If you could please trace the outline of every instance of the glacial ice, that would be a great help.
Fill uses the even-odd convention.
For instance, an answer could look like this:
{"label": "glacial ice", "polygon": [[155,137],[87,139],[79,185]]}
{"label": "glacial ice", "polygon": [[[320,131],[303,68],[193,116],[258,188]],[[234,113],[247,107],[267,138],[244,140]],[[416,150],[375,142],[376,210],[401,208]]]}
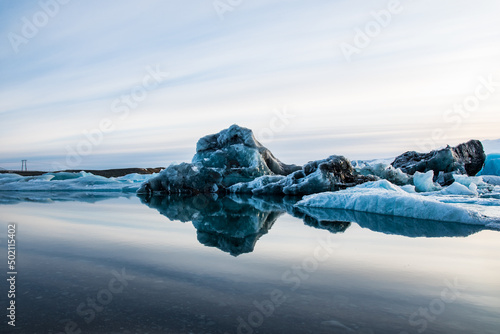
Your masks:
{"label": "glacial ice", "polygon": [[441,189],[441,186],[433,182],[434,172],[431,170],[424,173],[416,172],[413,176],[413,181],[415,188],[416,192],[429,192],[436,191]]}
{"label": "glacial ice", "polygon": [[500,154],[489,154],[486,158],[486,160],[483,169],[477,174],[480,175],[489,175],[500,176]]}
{"label": "glacial ice", "polygon": [[[480,170],[485,158],[482,143],[475,139],[460,145],[426,153],[408,152],[394,159],[350,162],[346,157],[333,155],[323,160],[311,161],[303,166],[287,165],[275,158],[271,152],[257,141],[250,129],[232,125],[231,127],[214,134],[203,137],[198,141],[192,162],[172,165],[163,171],[157,176],[146,181],[139,190],[138,194],[162,194],[241,193],[261,196],[272,195],[285,195],[300,196],[329,191],[336,191],[368,182],[383,179],[403,187],[408,192],[430,193],[440,191],[442,186],[447,186],[455,182],[453,175],[460,174],[474,175]],[[443,192],[466,194],[475,193],[475,189],[469,188],[468,192],[458,185]]]}
{"label": "glacial ice", "polygon": [[200,138],[196,147],[196,152],[191,163],[185,163],[170,166],[153,178],[149,180],[139,189],[138,193],[162,193],[166,194],[181,193],[187,194],[210,193],[221,191],[237,183],[252,181],[261,176],[287,175],[301,168],[298,166],[285,164],[280,161],[266,148],[257,141],[250,129],[232,125],[231,127],[214,134]]}
{"label": "glacial ice", "polygon": [[267,195],[271,194],[278,195],[304,195],[328,191],[334,191],[365,182],[375,180],[375,176],[364,176],[357,173],[354,169],[349,160],[342,156],[330,156],[329,158],[309,162],[300,169],[285,177],[273,179],[265,176],[248,183],[239,183],[228,188],[231,193],[247,193],[257,195]]}
{"label": "glacial ice", "polygon": [[[234,125],[229,128],[199,139],[192,162],[171,165],[160,173],[147,175],[132,174],[115,178],[107,178],[83,172],[77,173],[47,173],[41,176],[25,177],[14,174],[0,174],[0,190],[3,194],[26,191],[39,192],[33,197],[43,200],[49,196],[41,193],[95,192],[138,193],[149,198],[164,194],[182,194],[186,195],[207,194],[245,194],[268,198],[274,195],[284,198],[294,198],[286,206],[286,211],[299,215],[299,209],[316,207],[351,210],[400,217],[497,226],[500,220],[500,154],[490,154],[479,176],[472,176],[482,164],[484,153],[481,142],[473,141],[451,148],[425,153],[408,152],[395,159],[350,162],[347,158],[335,155],[300,166],[284,164],[256,140],[251,130]],[[246,236],[221,232],[210,212],[201,226],[197,224],[197,218],[193,217],[193,223],[204,236],[205,243],[220,242],[229,250],[232,242],[237,243],[244,242],[249,248],[261,225],[240,216],[252,231],[248,240]],[[332,231],[342,231],[348,224],[319,220],[301,213],[306,224]],[[12,202],[17,196],[5,195],[0,201]],[[294,206],[299,196],[310,195]],[[225,235],[219,239],[208,237],[221,233]],[[236,212],[227,216],[232,219],[240,213]],[[229,207],[238,207],[229,202]],[[267,201],[260,204],[270,205]]]}
{"label": "glacial ice", "polygon": [[276,184],[285,179],[285,176],[277,175],[267,175],[256,178],[252,181],[248,182],[241,182],[231,186],[229,189],[230,192],[244,194],[253,194],[254,190],[263,188],[270,184]]}
{"label": "glacial ice", "polygon": [[17,174],[0,174],[0,191],[38,191],[42,192],[51,191],[92,191],[101,192],[105,191],[114,192],[136,192],[145,181],[154,176],[154,174],[147,175],[137,174],[130,174],[122,177],[110,178],[95,175],[85,172],[73,173],[61,172],[59,173],[48,173],[38,176],[28,176],[24,177]]}
{"label": "glacial ice", "polygon": [[458,182],[454,182],[454,183],[440,191],[439,190],[439,194],[448,195],[470,196],[478,196],[477,186],[473,183],[471,183],[469,187],[466,186]]}
{"label": "glacial ice", "polygon": [[411,175],[418,171],[423,173],[432,170],[436,176],[441,172],[445,174],[464,174],[472,176],[476,175],[481,169],[484,163],[486,157],[482,143],[477,140],[470,140],[469,142],[461,144],[455,147],[448,146],[445,148],[427,153],[420,153],[413,151],[407,152],[395,158],[392,164],[395,168],[399,168],[404,172]]}
{"label": "glacial ice", "polygon": [[387,180],[397,185],[406,185],[410,183],[412,179],[412,177],[404,172],[399,168],[394,168],[387,159],[383,160],[373,160],[369,161],[357,160],[352,162],[354,168],[359,174],[367,176],[373,175],[381,179]]}
{"label": "glacial ice", "polygon": [[[296,204],[299,207],[314,207],[319,208],[342,209],[375,213],[379,214],[420,219],[483,225],[491,227],[498,227],[500,223],[500,217],[486,216],[473,208],[464,206],[463,203],[459,204],[452,203],[452,199],[447,203],[441,202],[435,198],[408,193],[397,186],[385,180],[370,182],[351,188],[336,192],[326,192],[307,196]],[[500,205],[499,200],[496,205]]]}

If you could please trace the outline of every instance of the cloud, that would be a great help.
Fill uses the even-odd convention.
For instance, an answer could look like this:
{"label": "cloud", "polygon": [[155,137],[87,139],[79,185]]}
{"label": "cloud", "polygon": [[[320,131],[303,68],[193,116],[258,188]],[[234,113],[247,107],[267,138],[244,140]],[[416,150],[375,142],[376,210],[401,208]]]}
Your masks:
{"label": "cloud", "polygon": [[[116,127],[83,163],[114,168],[144,151],[141,158],[161,166],[168,163],[169,146],[173,157],[180,157],[175,147],[194,145],[199,137],[236,123],[259,130],[268,126],[273,110],[286,106],[297,115],[296,120],[275,136],[281,154],[293,162],[310,155],[314,146],[319,158],[346,148],[355,156],[386,156],[402,148],[415,149],[415,141],[428,139],[433,128],[447,128],[449,141],[496,137],[499,121],[500,94],[495,94],[479,108],[473,118],[465,120],[459,129],[451,129],[443,120],[443,112],[472,92],[479,77],[493,73],[500,81],[500,48],[496,42],[500,36],[496,15],[500,6],[493,0],[483,1],[480,5],[463,1],[419,2],[401,1],[403,11],[348,63],[338,46],[344,42],[352,42],[358,28],[363,29],[373,18],[372,12],[386,9],[389,2],[381,1],[244,1],[220,20],[211,3],[191,0],[176,3],[159,1],[125,1],[115,4],[90,1],[83,3],[72,1],[61,7],[58,13],[16,54],[8,45],[8,33],[21,31],[24,17],[29,19],[41,9],[38,3],[3,4],[0,13],[1,48],[0,117],[0,156],[11,159],[45,156],[65,160],[67,146],[76,146],[82,139],[82,132],[96,127],[103,118],[113,118]],[[170,77],[151,91],[126,120],[117,119],[111,109],[112,103],[141,82],[148,66],[158,66],[170,73]],[[158,144],[165,148],[165,155],[153,154]],[[116,160],[100,160],[104,155],[115,156]],[[343,135],[332,140],[329,134]],[[433,143],[437,146],[445,144],[443,140]],[[400,146],[392,144],[399,137]]]}

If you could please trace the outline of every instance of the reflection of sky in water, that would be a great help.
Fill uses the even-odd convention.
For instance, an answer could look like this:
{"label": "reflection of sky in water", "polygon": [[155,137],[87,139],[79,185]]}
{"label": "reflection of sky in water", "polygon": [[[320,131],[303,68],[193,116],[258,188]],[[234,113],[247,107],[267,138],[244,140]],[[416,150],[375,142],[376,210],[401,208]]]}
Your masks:
{"label": "reflection of sky in water", "polygon": [[[197,241],[197,232],[191,222],[171,221],[132,197],[111,199],[95,203],[73,202],[38,203],[28,202],[0,206],[2,224],[17,222],[18,247],[18,332],[60,333],[70,318],[86,333],[238,333],[238,316],[248,322],[248,316],[257,309],[254,303],[270,299],[273,290],[280,290],[286,299],[254,332],[267,333],[399,333],[403,330],[415,334],[422,325],[423,317],[414,317],[414,327],[409,322],[410,314],[430,305],[446,287],[445,279],[452,283],[456,279],[467,286],[455,302],[445,304],[445,309],[432,321],[427,321],[428,333],[497,333],[500,325],[500,258],[499,232],[484,230],[466,237],[426,238],[412,238],[375,232],[354,223],[341,234],[307,226],[299,219],[283,213],[256,243],[254,251],[235,257],[214,247],[206,247]],[[88,325],[76,312],[77,307],[88,298],[95,298],[99,291],[107,288],[113,272],[123,269],[135,277]],[[313,271],[296,274],[294,267],[313,257],[317,245],[329,239],[335,244],[333,253]],[[1,231],[2,245],[6,238],[6,227]]]}

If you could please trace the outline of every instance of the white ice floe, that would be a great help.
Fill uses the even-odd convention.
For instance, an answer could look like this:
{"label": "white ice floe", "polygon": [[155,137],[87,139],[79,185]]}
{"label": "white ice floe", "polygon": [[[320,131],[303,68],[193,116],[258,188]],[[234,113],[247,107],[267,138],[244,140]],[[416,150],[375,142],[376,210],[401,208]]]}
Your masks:
{"label": "white ice floe", "polygon": [[439,190],[439,194],[448,195],[470,196],[478,196],[478,192],[476,184],[472,183],[468,187],[458,182],[454,182],[454,183],[440,191]]}
{"label": "white ice floe", "polygon": [[[419,219],[482,225],[496,228],[500,226],[500,215],[486,216],[474,207],[478,201],[473,201],[474,205],[466,205],[460,201],[461,197],[454,200],[454,196],[444,196],[448,202],[440,201],[438,197],[432,196],[423,196],[419,194],[412,194],[385,180],[370,182],[337,192],[327,192],[306,196],[295,205],[299,206],[336,209],[343,209]],[[449,191],[455,194],[469,188],[456,185]],[[493,210],[499,211],[500,200],[491,199],[498,206]]]}
{"label": "white ice floe", "polygon": [[0,191],[91,191],[136,192],[143,183],[156,174],[143,175],[134,173],[126,175],[122,177],[114,177],[108,178],[81,171],[78,173],[70,173],[66,172],[56,173],[48,173],[38,176],[28,176],[24,177],[16,174],[0,174]]}

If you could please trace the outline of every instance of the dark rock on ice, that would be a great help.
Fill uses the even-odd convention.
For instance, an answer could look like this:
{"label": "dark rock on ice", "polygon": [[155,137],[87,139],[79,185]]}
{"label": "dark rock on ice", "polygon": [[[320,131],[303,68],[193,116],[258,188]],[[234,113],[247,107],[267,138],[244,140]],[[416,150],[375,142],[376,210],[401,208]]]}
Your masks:
{"label": "dark rock on ice", "polygon": [[447,146],[446,148],[439,150],[435,150],[428,153],[420,153],[413,151],[407,152],[397,157],[391,164],[394,168],[398,168],[407,174],[412,175],[416,172],[424,173],[431,170],[434,172],[436,181],[441,171],[442,173],[439,181],[445,184],[454,181],[450,174],[465,174],[470,176],[474,176],[482,169],[486,156],[481,142],[477,140],[472,140],[468,142],[461,144],[456,147]]}
{"label": "dark rock on ice", "polygon": [[335,155],[322,160],[312,161],[303,166],[303,168],[285,177],[277,178],[272,178],[268,176],[264,176],[256,179],[250,182],[237,184],[230,187],[229,191],[235,193],[249,193],[257,195],[277,194],[286,195],[305,195],[327,191],[334,191],[357,185],[369,181],[373,181],[377,179],[373,176],[359,175],[354,169],[349,160],[342,156],[336,156]]}

